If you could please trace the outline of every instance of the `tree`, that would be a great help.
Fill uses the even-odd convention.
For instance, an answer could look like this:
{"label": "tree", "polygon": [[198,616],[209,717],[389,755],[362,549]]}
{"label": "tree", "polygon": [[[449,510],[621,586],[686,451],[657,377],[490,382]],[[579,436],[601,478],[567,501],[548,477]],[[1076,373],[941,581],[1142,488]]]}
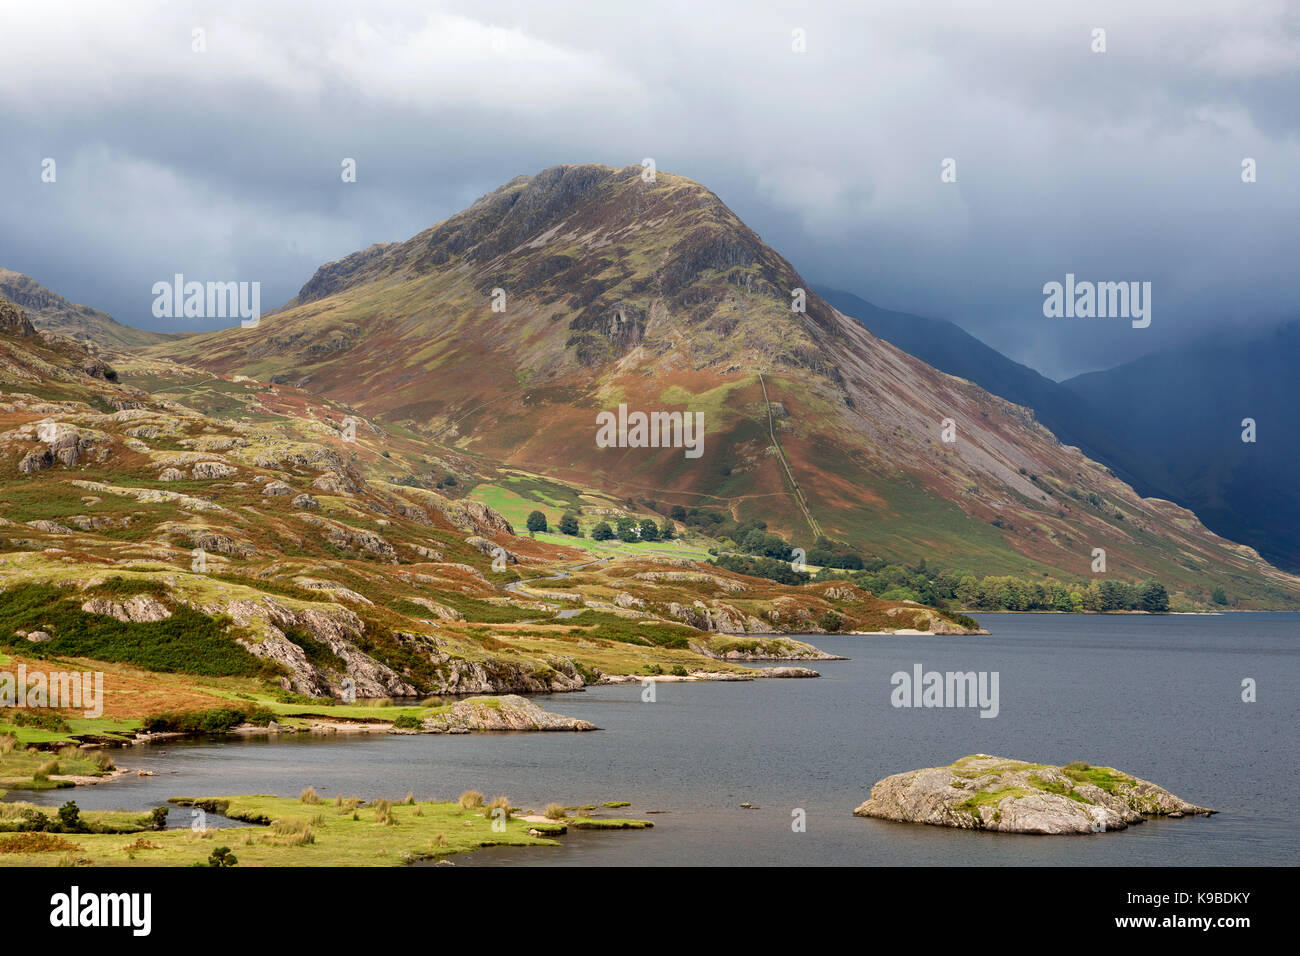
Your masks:
{"label": "tree", "polygon": [[545,515],[541,511],[534,510],[527,516],[526,523],[527,530],[530,532],[546,532],[548,529],[548,523]]}
{"label": "tree", "polygon": [[615,537],[614,532],[608,522],[604,521],[600,521],[591,529],[591,536],[593,540],[602,541]]}
{"label": "tree", "polygon": [[231,851],[229,847],[222,846],[214,849],[210,855],[208,862],[208,867],[232,867],[238,864],[237,858]]}
{"label": "tree", "polygon": [[58,809],[58,814],[62,830],[69,833],[80,832],[82,826],[79,814],[79,808],[75,802],[69,801]]}
{"label": "tree", "polygon": [[1169,611],[1170,602],[1168,594],[1164,586],[1160,582],[1152,581],[1144,584],[1141,588],[1141,608],[1151,613],[1165,613]]}
{"label": "tree", "polygon": [[659,539],[666,541],[671,540],[676,537],[676,532],[672,521],[666,519],[661,522],[658,531]]}
{"label": "tree", "polygon": [[687,517],[686,509],[680,505],[675,505],[670,509],[669,516],[672,520],[680,522],[685,522]]}
{"label": "tree", "polygon": [[656,541],[659,537],[658,528],[654,520],[647,518],[640,521],[640,538],[644,541]]}
{"label": "tree", "polygon": [[629,517],[620,517],[617,521],[617,528],[616,533],[619,540],[629,543],[638,541],[637,527],[634,521]]}
{"label": "tree", "polygon": [[578,520],[576,516],[567,512],[562,517],[559,524],[559,533],[574,536],[580,536],[580,529]]}
{"label": "tree", "polygon": [[1222,587],[1215,587],[1212,593],[1212,600],[1215,604],[1227,606],[1228,600],[1226,594]]}

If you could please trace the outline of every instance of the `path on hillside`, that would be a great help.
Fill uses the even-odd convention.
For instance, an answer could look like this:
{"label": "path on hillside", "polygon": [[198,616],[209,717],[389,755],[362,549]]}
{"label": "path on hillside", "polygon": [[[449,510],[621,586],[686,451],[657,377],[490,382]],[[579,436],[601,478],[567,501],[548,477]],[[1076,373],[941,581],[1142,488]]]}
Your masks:
{"label": "path on hillside", "polygon": [[795,499],[802,511],[814,536],[814,542],[822,537],[822,532],[810,509],[786,456],[775,433],[774,421],[763,374],[759,371],[758,375],[763,394],[772,444],[776,451],[792,487]]}
{"label": "path on hillside", "polygon": [[[571,572],[580,570],[607,561],[615,560],[612,555],[581,563],[553,574],[525,580],[509,582],[501,586],[506,591],[528,600],[546,605],[554,610],[557,618],[561,619],[573,617],[580,613],[583,609],[566,608],[559,604],[519,590],[524,586],[533,581],[554,580],[560,580],[571,576]],[[534,621],[523,621],[515,623],[523,624],[537,623]]]}

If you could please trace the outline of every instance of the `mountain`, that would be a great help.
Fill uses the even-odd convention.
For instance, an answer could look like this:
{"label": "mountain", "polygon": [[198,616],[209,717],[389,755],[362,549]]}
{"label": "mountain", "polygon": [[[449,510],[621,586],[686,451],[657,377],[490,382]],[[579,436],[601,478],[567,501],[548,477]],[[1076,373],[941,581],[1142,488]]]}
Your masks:
{"label": "mountain", "polygon": [[[819,288],[826,301],[862,322],[872,333],[941,370],[968,379],[995,394],[1030,408],[1056,436],[1105,464],[1141,494],[1166,498],[1190,509],[1215,532],[1254,547],[1264,557],[1287,571],[1300,571],[1300,505],[1290,490],[1300,486],[1300,456],[1295,455],[1299,429],[1289,412],[1300,398],[1292,367],[1300,349],[1300,323],[1293,322],[1262,334],[1223,336],[1152,355],[1107,371],[1088,373],[1059,384],[1002,355],[951,322],[884,310],[848,292]],[[1256,444],[1241,443],[1242,419],[1253,415],[1263,430]]]}
{"label": "mountain", "polygon": [[145,331],[121,324],[105,312],[83,305],[78,305],[47,289],[26,275],[0,268],[0,297],[27,312],[37,330],[73,339],[83,345],[110,350],[151,345],[181,337],[183,333],[168,334]]}
{"label": "mountain", "polygon": [[[294,385],[458,453],[623,498],[725,510],[738,519],[760,519],[802,548],[825,536],[897,561],[929,560],[977,572],[1090,578],[1094,548],[1106,549],[1108,574],[1130,580],[1153,576],[1199,600],[1223,582],[1248,605],[1294,601],[1299,581],[1268,566],[1253,551],[1213,535],[1189,512],[1166,501],[1141,498],[1107,469],[1057,440],[1028,410],[910,356],[833,308],[710,191],[689,179],[660,172],[654,182],[643,181],[640,168],[560,166],[510,181],[460,213],[403,242],[378,244],[320,268],[290,304],[255,327],[225,330],[152,347],[145,356]],[[603,447],[597,442],[598,416],[624,406],[630,411],[702,413],[706,435],[698,458],[673,448]],[[406,461],[412,477],[422,477],[419,461]],[[941,440],[949,418],[957,440]]]}
{"label": "mountain", "polygon": [[[1222,534],[1254,546],[1265,557],[1287,570],[1300,570],[1300,453],[1300,425],[1294,413],[1300,402],[1295,366],[1300,353],[1300,321],[1293,321],[1261,333],[1231,332],[1142,358],[1106,371],[1084,374],[1062,383],[1096,410],[1096,425],[1118,440],[1105,452],[1141,487],[1169,497],[1193,509],[1207,525]],[[1243,419],[1255,420],[1256,441],[1243,442]]]}

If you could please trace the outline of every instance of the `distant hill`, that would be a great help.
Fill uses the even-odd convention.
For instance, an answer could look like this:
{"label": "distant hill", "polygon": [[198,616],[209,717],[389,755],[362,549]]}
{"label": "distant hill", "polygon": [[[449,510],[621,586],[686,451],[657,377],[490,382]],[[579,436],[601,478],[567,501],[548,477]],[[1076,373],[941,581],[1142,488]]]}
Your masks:
{"label": "distant hill", "polygon": [[142,330],[121,324],[110,315],[88,306],[75,304],[44,287],[27,275],[0,268],[0,297],[26,311],[34,326],[40,331],[68,337],[85,346],[111,349],[147,346],[181,337],[183,333],[166,334]]}
{"label": "distant hill", "polygon": [[[1190,507],[1211,529],[1255,547],[1264,557],[1289,570],[1300,570],[1300,395],[1297,365],[1300,360],[1300,321],[1292,321],[1263,333],[1218,335],[1189,345],[1150,355],[1106,371],[1084,374],[1062,383],[1098,412],[1097,424],[1117,440],[1108,454],[1136,483]],[[1242,420],[1255,419],[1256,443],[1242,442]]]}
{"label": "distant hill", "polygon": [[[966,378],[1008,400],[1027,407],[1064,442],[1078,446],[1144,495],[1165,498],[1189,508],[1216,533],[1251,546],[1281,568],[1300,572],[1300,504],[1294,492],[1300,485],[1300,427],[1293,412],[1300,396],[1294,369],[1300,354],[1300,321],[1244,339],[1224,337],[1148,356],[1107,371],[1088,373],[1059,384],[1001,354],[951,322],[881,309],[850,293],[819,287],[818,292],[837,309],[858,319],[874,334],[943,371]],[[1242,418],[1255,417],[1260,438],[1254,446],[1240,442]]]}

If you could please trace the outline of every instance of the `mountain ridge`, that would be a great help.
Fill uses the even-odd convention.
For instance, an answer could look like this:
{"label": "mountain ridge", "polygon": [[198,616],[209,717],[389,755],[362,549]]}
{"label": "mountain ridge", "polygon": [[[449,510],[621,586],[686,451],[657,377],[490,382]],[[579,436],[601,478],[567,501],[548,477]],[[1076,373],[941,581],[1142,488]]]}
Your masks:
{"label": "mountain ridge", "polygon": [[45,287],[29,276],[0,267],[0,297],[27,312],[32,318],[33,324],[41,331],[69,338],[84,346],[100,349],[134,348],[157,344],[181,337],[189,333],[162,333],[143,330],[119,322],[106,312],[84,305],[75,304]]}

